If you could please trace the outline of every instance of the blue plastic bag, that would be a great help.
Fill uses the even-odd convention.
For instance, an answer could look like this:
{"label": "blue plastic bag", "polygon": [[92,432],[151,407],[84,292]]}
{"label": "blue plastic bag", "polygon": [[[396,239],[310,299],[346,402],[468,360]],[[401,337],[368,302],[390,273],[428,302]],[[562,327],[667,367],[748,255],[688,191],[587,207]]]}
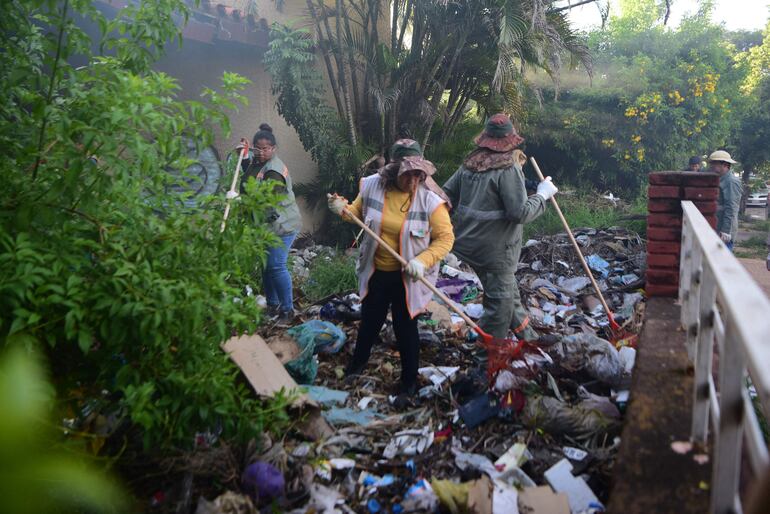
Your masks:
{"label": "blue plastic bag", "polygon": [[322,352],[329,353],[337,353],[344,345],[346,341],[346,334],[338,327],[330,322],[317,320],[312,320],[292,328],[287,333],[296,340],[301,348],[305,348],[308,345],[312,344],[314,349],[314,353]]}
{"label": "blue plastic bag", "polygon": [[607,278],[609,271],[609,263],[598,255],[597,254],[587,255],[586,260],[590,268],[595,271],[601,274],[603,278]]}

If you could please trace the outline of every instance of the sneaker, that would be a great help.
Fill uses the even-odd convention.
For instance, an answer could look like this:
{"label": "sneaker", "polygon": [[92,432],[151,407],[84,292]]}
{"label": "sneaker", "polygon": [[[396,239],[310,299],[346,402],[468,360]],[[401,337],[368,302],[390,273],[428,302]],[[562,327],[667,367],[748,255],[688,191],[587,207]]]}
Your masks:
{"label": "sneaker", "polygon": [[351,360],[346,367],[344,373],[345,374],[344,381],[347,385],[351,383],[362,374],[366,367],[367,363],[359,364],[354,365]]}
{"label": "sneaker", "polygon": [[292,323],[296,317],[296,312],[292,309],[288,311],[278,311],[276,322],[282,325],[287,325]]}

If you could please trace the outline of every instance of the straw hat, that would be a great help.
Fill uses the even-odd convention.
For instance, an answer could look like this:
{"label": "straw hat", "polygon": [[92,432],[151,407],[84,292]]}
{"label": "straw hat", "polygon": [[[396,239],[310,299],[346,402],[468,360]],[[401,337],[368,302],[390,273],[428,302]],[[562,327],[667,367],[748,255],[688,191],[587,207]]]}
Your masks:
{"label": "straw hat", "polygon": [[718,150],[710,154],[708,158],[708,162],[726,162],[732,164],[736,164],[737,162],[731,158],[730,154],[723,150]]}

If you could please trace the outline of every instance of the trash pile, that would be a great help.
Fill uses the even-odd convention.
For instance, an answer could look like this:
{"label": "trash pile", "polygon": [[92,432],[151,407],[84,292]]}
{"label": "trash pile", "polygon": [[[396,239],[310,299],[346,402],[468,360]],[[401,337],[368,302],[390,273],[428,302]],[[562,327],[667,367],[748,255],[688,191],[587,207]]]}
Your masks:
{"label": "trash pile", "polygon": [[[607,319],[565,233],[526,242],[518,273],[521,292],[537,331],[555,335],[549,345],[527,343],[522,355],[490,373],[487,355],[463,320],[435,299],[419,319],[421,348],[418,395],[406,410],[397,410],[392,405],[399,381],[400,365],[392,324],[387,320],[364,374],[347,379],[343,370],[352,352],[362,303],[356,294],[339,295],[306,308],[293,328],[272,326],[264,341],[256,335],[249,340],[254,347],[233,358],[260,395],[265,393],[256,382],[272,380],[275,391],[293,380],[303,388],[304,415],[298,418],[298,432],[274,441],[267,439],[242,474],[241,493],[230,491],[211,501],[199,498],[198,514],[232,512],[216,505],[232,505],[235,497],[241,498],[237,512],[280,511],[290,512],[369,513],[447,512],[557,514],[601,512],[608,497],[613,458],[617,450],[636,349],[612,344]],[[640,292],[644,279],[645,243],[639,236],[622,228],[603,230],[585,229],[574,231],[612,309],[627,331],[638,332],[645,302]],[[474,273],[450,254],[442,264],[438,287],[475,319],[482,317],[483,287]],[[268,378],[275,370],[269,359],[281,362],[286,377]],[[313,425],[317,438],[308,437],[302,423]],[[297,255],[306,262],[326,250]]]}
{"label": "trash pile", "polygon": [[[517,275],[522,295],[527,298],[527,307],[536,329],[564,334],[606,332],[608,319],[598,299],[566,234],[562,233],[526,242],[523,248]],[[643,296],[636,291],[644,287],[644,273],[646,266],[645,242],[639,235],[624,228],[612,227],[602,232],[592,228],[574,229],[573,233],[600,288],[617,320],[626,324],[631,331],[639,332],[643,311],[637,308]]]}
{"label": "trash pile", "polygon": [[314,260],[320,257],[329,257],[334,256],[336,252],[334,248],[322,245],[318,245],[306,239],[303,239],[293,246],[290,251],[290,260],[292,267],[291,272],[294,277],[300,279],[307,279],[310,274],[309,268]]}

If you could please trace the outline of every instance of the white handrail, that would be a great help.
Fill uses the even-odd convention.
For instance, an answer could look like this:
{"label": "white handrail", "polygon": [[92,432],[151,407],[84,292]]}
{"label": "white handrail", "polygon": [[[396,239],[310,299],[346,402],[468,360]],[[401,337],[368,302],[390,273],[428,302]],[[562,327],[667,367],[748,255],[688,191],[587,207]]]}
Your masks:
{"label": "white handrail", "polygon": [[[744,436],[751,467],[755,473],[767,472],[770,465],[768,451],[747,393],[748,379],[754,386],[765,414],[770,417],[770,301],[742,265],[727,248],[692,202],[682,201],[683,214],[679,297],[681,304],[681,321],[687,335],[688,353],[695,367],[692,439],[704,443],[708,441],[709,412],[714,429],[710,513],[742,512],[739,494],[742,448]],[[715,341],[718,349],[718,370],[716,382],[711,378]]]}

